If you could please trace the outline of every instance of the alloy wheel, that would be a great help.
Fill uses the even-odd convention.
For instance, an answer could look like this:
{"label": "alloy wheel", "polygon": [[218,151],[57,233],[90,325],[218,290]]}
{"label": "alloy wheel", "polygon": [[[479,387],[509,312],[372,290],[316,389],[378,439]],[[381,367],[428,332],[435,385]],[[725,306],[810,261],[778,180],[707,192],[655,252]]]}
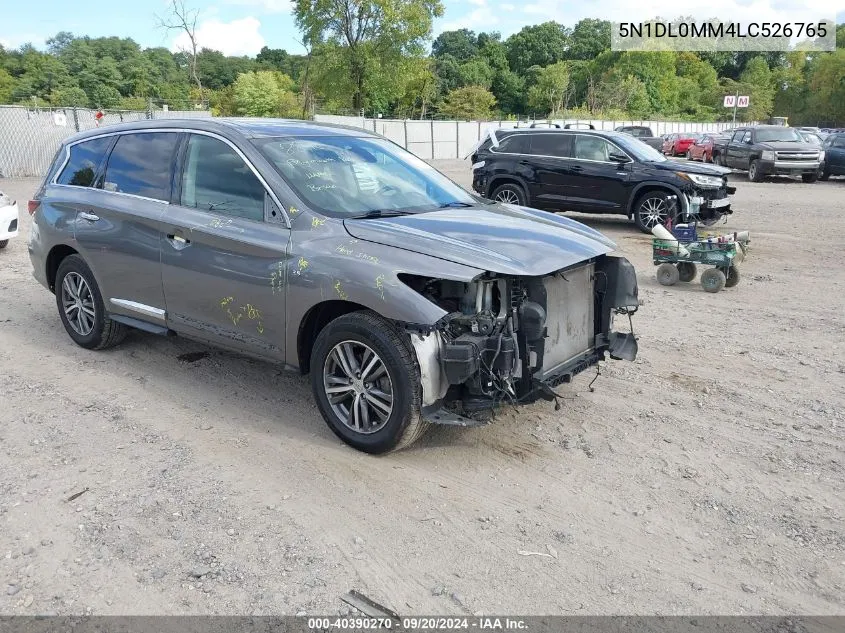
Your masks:
{"label": "alloy wheel", "polygon": [[517,205],[519,204],[519,199],[515,191],[508,189],[504,189],[496,194],[495,201],[503,203]]}
{"label": "alloy wheel", "polygon": [[358,341],[346,340],[335,345],[326,357],[323,372],[323,385],[327,399],[335,415],[349,429],[362,434],[372,434],[383,428],[387,423],[393,409],[394,395],[392,382],[384,362],[372,348]]}
{"label": "alloy wheel", "polygon": [[74,272],[70,272],[63,278],[61,292],[62,304],[67,321],[75,332],[82,336],[88,336],[93,330],[95,319],[95,312],[94,299],[89,286],[81,274]]}
{"label": "alloy wheel", "polygon": [[650,230],[659,224],[664,225],[669,216],[667,203],[664,199],[657,197],[653,197],[644,199],[641,204],[638,212],[640,216],[643,226]]}

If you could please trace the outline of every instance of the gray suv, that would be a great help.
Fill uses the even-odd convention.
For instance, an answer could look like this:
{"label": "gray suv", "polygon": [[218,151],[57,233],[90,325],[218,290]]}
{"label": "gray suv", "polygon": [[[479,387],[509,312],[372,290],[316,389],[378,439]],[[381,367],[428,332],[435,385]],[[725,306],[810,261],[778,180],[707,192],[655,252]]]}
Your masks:
{"label": "gray suv", "polygon": [[344,441],[361,450],[377,454],[410,445],[429,424],[475,425],[484,422],[484,413],[501,404],[558,398],[553,388],[606,357],[634,359],[637,344],[632,334],[611,332],[612,314],[631,314],[638,306],[635,271],[626,259],[609,255],[615,245],[597,232],[577,222],[540,211],[489,202],[469,193],[421,160],[382,137],[356,129],[292,121],[215,119],[202,121],[149,121],[90,131],[71,137],[61,148],[29,208],[34,213],[29,248],[36,279],[55,294],[59,315],[70,338],[87,349],[102,349],[119,343],[129,327],[160,335],[176,334],[309,372],[317,406],[331,429]]}

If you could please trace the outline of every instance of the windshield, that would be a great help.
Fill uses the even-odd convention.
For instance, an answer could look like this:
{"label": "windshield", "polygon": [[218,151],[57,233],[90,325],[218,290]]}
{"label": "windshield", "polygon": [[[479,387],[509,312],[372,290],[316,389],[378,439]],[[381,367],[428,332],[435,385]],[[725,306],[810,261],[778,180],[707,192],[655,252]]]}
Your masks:
{"label": "windshield", "polygon": [[621,130],[637,138],[641,138],[652,137],[653,135],[650,128],[642,127],[632,127],[630,128],[625,128]]}
{"label": "windshield", "polygon": [[274,166],[298,195],[317,211],[333,217],[349,217],[380,213],[409,213],[427,211],[453,206],[471,206],[482,202],[420,159],[387,140],[373,137],[295,137],[259,139],[253,141],[262,153]]}
{"label": "windshield", "polygon": [[782,127],[784,128],[764,128],[756,130],[756,142],[802,142],[803,139],[795,129]]}
{"label": "windshield", "polygon": [[662,153],[644,142],[630,136],[621,134],[613,136],[613,140],[629,153],[637,160],[643,162],[663,162],[668,160]]}

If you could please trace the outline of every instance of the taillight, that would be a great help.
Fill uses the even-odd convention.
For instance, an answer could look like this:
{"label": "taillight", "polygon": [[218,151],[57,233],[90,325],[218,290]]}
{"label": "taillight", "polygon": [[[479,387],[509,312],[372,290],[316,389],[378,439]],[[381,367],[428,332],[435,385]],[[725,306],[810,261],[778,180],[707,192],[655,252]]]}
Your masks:
{"label": "taillight", "polygon": [[29,200],[28,203],[28,211],[30,215],[33,215],[39,206],[41,201],[37,200]]}

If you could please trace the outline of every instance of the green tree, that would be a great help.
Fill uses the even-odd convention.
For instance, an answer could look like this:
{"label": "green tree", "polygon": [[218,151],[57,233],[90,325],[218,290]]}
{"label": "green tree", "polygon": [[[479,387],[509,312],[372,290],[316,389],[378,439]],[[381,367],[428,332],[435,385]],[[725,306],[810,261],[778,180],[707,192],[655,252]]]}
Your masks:
{"label": "green tree", "polygon": [[507,39],[506,44],[509,64],[511,70],[517,73],[523,73],[529,68],[536,65],[543,67],[553,64],[564,59],[569,42],[568,31],[564,26],[552,21],[536,25],[527,26]]}
{"label": "green tree", "polygon": [[492,85],[495,74],[495,70],[491,68],[483,58],[477,57],[465,63],[460,65],[459,70],[460,86],[482,86],[489,89]]}
{"label": "green tree", "polygon": [[748,109],[745,113],[745,120],[763,120],[772,115],[774,96],[773,76],[763,55],[749,59],[740,75],[739,80],[741,87],[745,88],[750,100]]}
{"label": "green tree", "polygon": [[569,72],[567,62],[558,62],[541,69],[537,75],[534,85],[529,89],[528,98],[528,104],[537,110],[547,113],[552,117],[562,110],[569,87]]}
{"label": "green tree", "polygon": [[473,31],[466,29],[459,29],[461,30],[447,31],[440,34],[432,43],[432,54],[436,59],[448,54],[459,62],[464,62],[470,60],[478,54],[478,44],[476,35]]}
{"label": "green tree", "polygon": [[592,60],[603,51],[609,49],[611,45],[611,22],[604,20],[588,18],[580,20],[573,28],[569,41],[568,59],[579,60]]}
{"label": "green tree", "polygon": [[440,114],[446,117],[461,120],[488,120],[491,116],[496,102],[493,94],[488,90],[480,86],[468,86],[459,88],[448,93],[439,107]]}
{"label": "green tree", "polygon": [[50,99],[51,104],[55,106],[72,107],[87,107],[89,104],[89,98],[85,91],[77,86],[72,87],[60,88],[52,93]]}
{"label": "green tree", "polygon": [[14,77],[2,67],[0,67],[0,103],[10,103],[15,86],[15,81]]}
{"label": "green tree", "polygon": [[525,82],[521,77],[509,70],[498,71],[493,81],[492,91],[501,110],[506,113],[515,113],[520,114],[525,112]]}
{"label": "green tree", "polygon": [[292,117],[297,108],[296,103],[296,98],[292,91],[294,84],[291,78],[276,71],[253,71],[240,74],[234,82],[232,94],[236,113],[242,115],[257,117],[282,116]]}
{"label": "green tree", "polygon": [[819,57],[808,82],[810,98],[809,103],[815,119],[819,121],[845,121],[845,48],[840,48],[833,52]]}
{"label": "green tree", "polygon": [[398,109],[408,118],[414,118],[419,111],[419,119],[425,118],[428,109],[437,95],[437,79],[433,71],[433,60],[429,59],[413,60],[403,73],[405,84],[404,91],[399,100]]}
{"label": "green tree", "polygon": [[294,13],[297,26],[302,32],[305,45],[312,48],[326,42],[337,44],[341,60],[351,79],[352,89],[352,108],[359,109],[364,107],[367,96],[365,91],[368,79],[378,80],[377,74],[388,75],[402,56],[421,56],[423,45],[431,35],[433,18],[443,15],[441,0],[343,0],[295,0]]}

